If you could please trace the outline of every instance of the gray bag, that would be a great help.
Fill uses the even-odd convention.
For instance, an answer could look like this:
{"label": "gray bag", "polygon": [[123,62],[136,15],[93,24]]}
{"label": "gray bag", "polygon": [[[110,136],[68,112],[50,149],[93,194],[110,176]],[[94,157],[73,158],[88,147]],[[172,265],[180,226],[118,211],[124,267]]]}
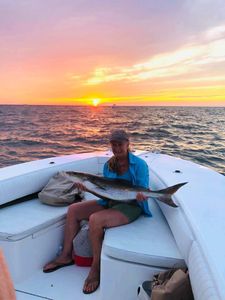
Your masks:
{"label": "gray bag", "polygon": [[73,255],[75,264],[79,266],[91,266],[93,259],[93,253],[90,239],[89,234],[89,226],[88,221],[84,220],[83,219],[80,223],[81,228],[77,235],[75,237],[73,241]]}
{"label": "gray bag", "polygon": [[59,172],[51,178],[47,184],[42,190],[42,191],[38,193],[38,197],[42,203],[43,203],[54,206],[63,206],[71,204],[75,202],[78,202],[82,200],[84,196],[84,193],[75,188],[73,188],[74,182],[74,178],[70,176],[67,172],[63,171]]}
{"label": "gray bag", "polygon": [[80,223],[80,227],[81,226],[80,230],[76,236],[73,241],[73,249],[75,254],[79,256],[86,257],[91,257],[93,256],[91,242],[89,236],[89,226],[88,221],[84,220],[83,219]]}

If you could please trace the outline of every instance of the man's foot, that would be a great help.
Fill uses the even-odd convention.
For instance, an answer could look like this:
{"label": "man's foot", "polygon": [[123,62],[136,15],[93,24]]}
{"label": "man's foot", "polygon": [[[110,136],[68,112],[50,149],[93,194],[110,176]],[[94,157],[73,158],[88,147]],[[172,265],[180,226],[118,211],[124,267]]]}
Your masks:
{"label": "man's foot", "polygon": [[95,292],[99,286],[100,282],[100,274],[99,270],[93,270],[91,269],[87,278],[85,281],[83,288],[83,293],[85,294],[89,294]]}
{"label": "man's foot", "polygon": [[43,271],[44,273],[48,273],[53,272],[63,267],[69,266],[74,264],[74,261],[72,260],[59,260],[57,259],[49,263],[44,266]]}

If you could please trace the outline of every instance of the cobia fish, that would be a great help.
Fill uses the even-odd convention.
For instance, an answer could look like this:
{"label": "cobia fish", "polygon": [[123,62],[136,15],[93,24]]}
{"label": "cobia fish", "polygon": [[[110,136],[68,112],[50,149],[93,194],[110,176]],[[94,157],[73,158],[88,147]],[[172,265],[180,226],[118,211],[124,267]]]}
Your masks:
{"label": "cobia fish", "polygon": [[[171,197],[178,189],[187,183],[187,182],[177,184],[164,189],[153,191],[152,190],[139,187],[131,185],[128,181],[124,180],[116,179],[111,179],[86,173],[68,171],[67,174],[74,178],[74,182],[79,182],[85,185],[87,191],[96,196],[102,199],[109,200],[124,202],[128,202],[136,200],[136,193],[141,192],[147,197],[156,199],[168,205],[174,207],[178,207],[174,202]],[[66,193],[69,192],[74,188],[73,186],[64,192]]]}

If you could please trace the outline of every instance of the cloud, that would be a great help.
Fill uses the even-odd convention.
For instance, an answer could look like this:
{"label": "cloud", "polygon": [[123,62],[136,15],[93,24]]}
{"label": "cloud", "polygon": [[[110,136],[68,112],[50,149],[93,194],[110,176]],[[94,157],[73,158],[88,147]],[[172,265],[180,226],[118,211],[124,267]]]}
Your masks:
{"label": "cloud", "polygon": [[211,28],[204,33],[204,35],[207,41],[208,40],[214,40],[221,39],[225,38],[225,23],[224,25],[218,26]]}
{"label": "cloud", "polygon": [[178,0],[170,1],[160,0],[156,1],[152,0],[137,1],[133,0],[116,1],[82,0],[49,0],[45,1],[33,0],[6,0],[0,2],[0,100],[4,97],[16,99],[19,97],[28,99],[35,98],[43,99],[51,95],[56,98],[57,94],[75,97],[81,97],[85,95],[107,96],[136,95],[178,86],[179,88],[198,84],[208,86],[211,80],[216,84],[223,84],[225,65],[224,57],[225,49],[225,0],[219,0]]}
{"label": "cloud", "polygon": [[202,35],[202,39],[197,43],[188,44],[172,52],[156,55],[143,62],[124,67],[99,67],[94,70],[93,74],[83,81],[83,85],[97,85],[110,82],[122,81],[131,82],[138,82],[146,80],[151,80],[159,78],[163,79],[164,78],[172,77],[197,73],[203,71],[212,64],[225,62],[225,25],[209,29]]}

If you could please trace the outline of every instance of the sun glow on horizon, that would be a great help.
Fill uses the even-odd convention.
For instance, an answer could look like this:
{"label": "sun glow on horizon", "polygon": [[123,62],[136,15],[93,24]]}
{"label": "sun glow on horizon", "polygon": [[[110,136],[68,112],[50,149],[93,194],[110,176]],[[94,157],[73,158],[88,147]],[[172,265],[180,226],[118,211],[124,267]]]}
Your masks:
{"label": "sun glow on horizon", "polygon": [[[30,0],[28,5],[23,5],[23,1],[6,1],[4,8],[4,21],[1,25],[12,24],[4,27],[4,36],[1,40],[0,55],[0,104],[29,105],[56,105],[87,106],[90,110],[97,111],[106,106],[138,106],[145,105],[153,106],[157,105],[162,106],[225,106],[225,1],[220,0],[208,1],[195,1],[194,10],[187,0],[183,6],[177,1],[165,1],[165,6],[161,5],[160,1],[144,0],[141,6],[135,1],[131,2],[129,6],[123,1],[105,1],[103,8],[98,0],[89,5],[88,1],[71,1],[65,0],[66,5],[62,7],[60,3],[53,6],[56,13],[52,14],[52,4],[41,1],[36,1],[35,10]],[[121,13],[125,8],[127,12],[126,17]],[[77,11],[76,18],[71,12]],[[31,36],[27,30],[35,32]],[[133,20],[134,14],[136,22],[134,26]],[[215,16],[212,18],[205,17],[211,15]],[[101,22],[95,22],[99,18]]]}
{"label": "sun glow on horizon", "polygon": [[98,98],[94,98],[96,99],[92,99],[92,105],[96,107],[100,104],[101,100]]}

